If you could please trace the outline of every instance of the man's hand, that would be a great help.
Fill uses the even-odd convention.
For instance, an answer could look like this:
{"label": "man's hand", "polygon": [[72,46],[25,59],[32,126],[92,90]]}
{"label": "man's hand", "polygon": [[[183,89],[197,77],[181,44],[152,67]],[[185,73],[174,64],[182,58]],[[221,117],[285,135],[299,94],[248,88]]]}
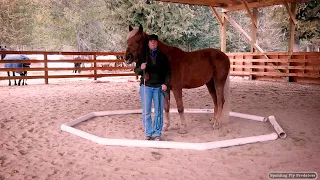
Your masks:
{"label": "man's hand", "polygon": [[148,63],[142,63],[140,68],[142,69],[140,70],[144,70],[146,68],[146,64]]}
{"label": "man's hand", "polygon": [[163,91],[166,91],[167,90],[167,86],[164,84],[162,84],[161,87]]}

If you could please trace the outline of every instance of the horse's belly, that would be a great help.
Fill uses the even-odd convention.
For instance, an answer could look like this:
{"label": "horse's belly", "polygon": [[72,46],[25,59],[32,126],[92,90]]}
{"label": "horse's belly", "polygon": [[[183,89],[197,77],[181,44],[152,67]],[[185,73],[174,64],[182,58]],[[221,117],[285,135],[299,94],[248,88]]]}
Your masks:
{"label": "horse's belly", "polygon": [[213,72],[203,71],[201,73],[201,71],[197,73],[192,73],[194,74],[186,77],[184,77],[183,89],[184,88],[188,89],[200,87],[204,85],[209,82],[212,77]]}

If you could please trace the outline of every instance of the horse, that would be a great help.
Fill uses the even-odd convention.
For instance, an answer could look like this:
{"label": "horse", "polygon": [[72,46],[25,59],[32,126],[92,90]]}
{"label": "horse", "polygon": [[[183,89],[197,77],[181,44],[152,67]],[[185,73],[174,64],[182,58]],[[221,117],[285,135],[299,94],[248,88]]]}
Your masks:
{"label": "horse", "polygon": [[[215,130],[219,129],[221,121],[229,119],[229,79],[230,61],[227,55],[223,52],[217,49],[211,48],[204,49],[190,52],[186,52],[176,47],[167,44],[159,40],[158,47],[168,57],[172,73],[170,81],[169,90],[165,97],[164,107],[165,111],[164,130],[167,131],[170,125],[170,119],[169,115],[170,107],[170,91],[172,91],[175,98],[180,119],[180,127],[178,132],[182,134],[187,133],[187,127],[184,115],[184,108],[182,94],[182,89],[188,89],[197,88],[206,85],[207,88],[212,98],[214,104],[213,123],[212,128]],[[124,61],[128,64],[132,64],[133,62],[137,62],[139,56],[142,56],[146,54],[149,35],[144,31],[141,23],[139,27],[134,29],[130,24],[129,27],[129,31],[127,35],[127,44]]]}
{"label": "horse", "polygon": [[[4,68],[24,68],[28,67],[29,68],[31,63],[5,63],[4,66]],[[29,60],[29,58],[27,56],[23,55],[6,55],[4,59],[2,60]],[[18,84],[16,83],[16,79],[14,79],[14,85],[19,85],[20,86],[22,79],[22,85],[27,85],[26,81],[28,81],[24,78],[20,79],[19,78]],[[27,71],[16,71],[21,76],[27,76]],[[8,78],[9,76],[10,78],[10,71],[7,71]],[[12,75],[15,76],[15,71],[13,71],[12,70]],[[11,82],[9,78],[9,87],[10,85],[11,87]]]}
{"label": "horse", "polygon": [[[80,68],[82,63],[80,62],[75,62],[74,65],[75,68]],[[77,73],[77,71],[78,71],[79,74],[81,71],[82,70],[74,70],[73,70],[73,73]],[[74,60],[81,60],[81,57],[77,56],[79,57],[74,58]]]}

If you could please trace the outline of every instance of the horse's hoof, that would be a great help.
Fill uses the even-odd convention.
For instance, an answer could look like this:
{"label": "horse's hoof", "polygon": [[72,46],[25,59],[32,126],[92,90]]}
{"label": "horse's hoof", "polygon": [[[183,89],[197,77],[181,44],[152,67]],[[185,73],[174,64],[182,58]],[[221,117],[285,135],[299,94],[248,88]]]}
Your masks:
{"label": "horse's hoof", "polygon": [[187,132],[187,130],[185,129],[179,129],[178,132],[180,134],[186,134]]}
{"label": "horse's hoof", "polygon": [[216,130],[218,130],[220,127],[220,122],[216,121],[214,121],[213,125],[213,129]]}

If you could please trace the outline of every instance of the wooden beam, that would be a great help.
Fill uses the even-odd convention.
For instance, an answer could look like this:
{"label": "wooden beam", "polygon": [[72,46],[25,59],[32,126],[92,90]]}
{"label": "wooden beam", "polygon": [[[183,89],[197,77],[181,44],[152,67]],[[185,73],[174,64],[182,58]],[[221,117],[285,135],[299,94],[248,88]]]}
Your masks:
{"label": "wooden beam", "polygon": [[[167,2],[184,4],[199,5],[207,6],[211,6],[223,8],[223,12],[241,10],[245,10],[246,8],[246,6],[239,0],[155,0],[158,1]],[[281,5],[283,4],[283,0],[257,0],[259,1],[249,2],[248,3],[248,8],[256,8],[270,6],[277,5]],[[285,0],[289,3],[300,2],[305,2],[309,0]]]}
{"label": "wooden beam", "polygon": [[201,0],[160,0],[158,1],[167,2],[175,3],[186,4],[197,5],[210,6],[214,6],[218,3],[222,3],[222,0],[215,1]]}
{"label": "wooden beam", "polygon": [[[281,5],[283,4],[283,0],[265,0],[263,1],[259,1],[250,3],[247,3],[249,9],[254,8],[264,7],[268,6]],[[223,7],[223,11],[225,12],[232,11],[243,10],[245,9],[245,5],[243,4],[239,4],[241,5],[234,5],[226,7]],[[289,3],[298,2],[304,2],[307,0],[285,0]]]}
{"label": "wooden beam", "polygon": [[[243,30],[239,24],[238,24],[230,17],[225,13],[225,16],[228,21],[229,21],[232,26],[236,28],[236,30],[237,30],[243,35],[244,35],[245,39],[246,37],[248,41],[250,41],[253,46],[260,52],[264,52],[264,51],[257,43],[253,43],[252,40],[252,38]],[[268,61],[268,64],[270,64],[275,67],[274,69],[278,71],[279,72],[283,72],[283,70],[279,69],[276,68],[276,65],[275,63],[269,63]],[[263,56],[267,59],[271,59],[266,55]]]}
{"label": "wooden beam", "polygon": [[295,16],[292,11],[291,8],[290,8],[288,3],[287,0],[284,0],[284,4],[287,10],[291,20],[294,24],[297,24],[297,19],[296,21]]}
{"label": "wooden beam", "polygon": [[243,30],[239,24],[235,22],[232,18],[225,13],[224,13],[226,18],[235,29],[239,31],[242,35],[244,35],[245,38],[251,42],[252,42],[252,38]]}
{"label": "wooden beam", "polygon": [[242,0],[243,4],[244,4],[249,16],[250,17],[252,22],[255,26],[256,28],[257,26],[257,21],[253,14],[252,12],[251,14],[251,12],[246,1],[244,0]]}
{"label": "wooden beam", "polygon": [[257,43],[253,43],[252,40],[252,38],[242,29],[240,25],[235,22],[232,18],[225,13],[225,16],[226,18],[235,29],[239,31],[253,46],[260,52],[264,52],[264,51]]}
{"label": "wooden beam", "polygon": [[223,23],[219,15],[213,6],[210,6],[210,7],[214,14],[220,24],[221,27],[223,24]]}

